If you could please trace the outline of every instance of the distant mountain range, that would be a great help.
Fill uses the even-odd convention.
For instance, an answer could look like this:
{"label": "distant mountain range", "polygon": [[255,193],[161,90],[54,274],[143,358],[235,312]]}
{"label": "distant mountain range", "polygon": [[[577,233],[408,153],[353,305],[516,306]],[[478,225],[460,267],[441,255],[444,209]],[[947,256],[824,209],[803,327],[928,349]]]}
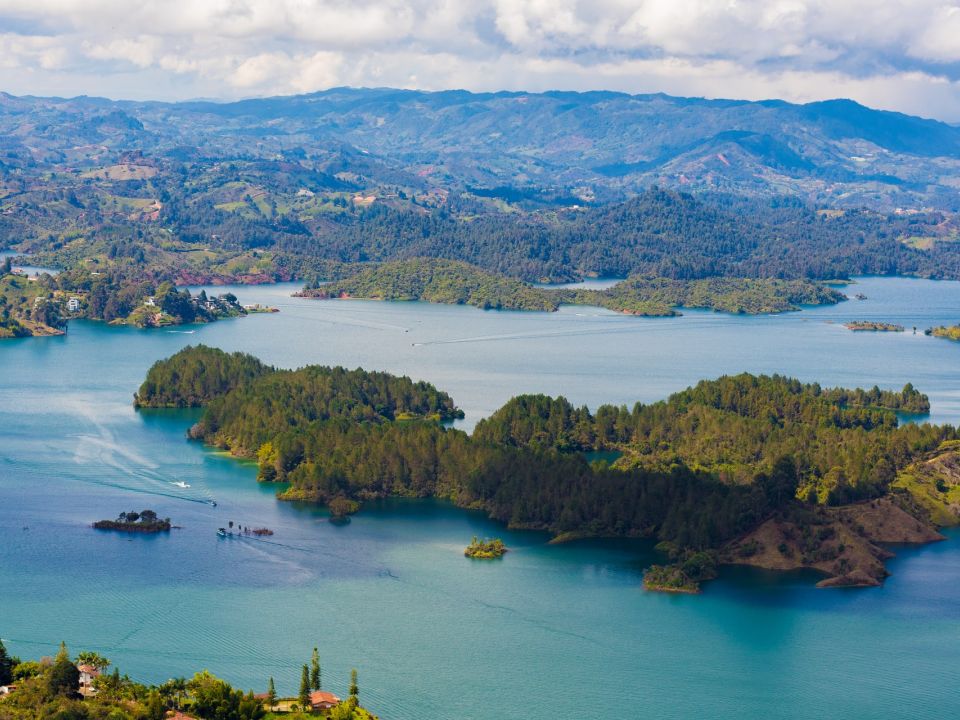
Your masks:
{"label": "distant mountain range", "polygon": [[792,195],[820,205],[891,210],[898,208],[960,210],[960,127],[898,113],[874,110],[845,99],[798,105],[776,100],[759,102],[679,98],[662,95],[629,95],[611,92],[485,93],[338,88],[307,95],[247,100],[233,103],[197,102],[171,103],[115,101],[83,97],[68,100],[0,95],[0,177],[30,167],[87,167],[134,150],[150,157],[200,162],[235,157],[297,163],[327,177],[432,190],[469,191],[475,195],[535,207],[619,201],[655,184],[699,194],[720,194],[753,197]]}

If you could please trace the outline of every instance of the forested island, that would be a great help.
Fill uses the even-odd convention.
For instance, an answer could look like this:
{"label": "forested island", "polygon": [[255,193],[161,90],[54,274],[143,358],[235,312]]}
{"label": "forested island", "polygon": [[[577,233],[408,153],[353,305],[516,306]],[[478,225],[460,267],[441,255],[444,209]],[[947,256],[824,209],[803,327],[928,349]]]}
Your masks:
{"label": "forested island", "polygon": [[555,289],[535,286],[519,280],[499,276],[459,261],[423,258],[377,264],[336,282],[304,288],[298,296],[318,298],[359,298],[383,300],[420,300],[434,303],[470,305],[484,309],[556,311],[561,304],[597,306],[628,314],[657,317],[678,315],[677,307],[702,308],[735,313],[759,314],[798,310],[803,305],[834,304],[845,299],[844,295],[822,284],[804,280],[793,280],[720,278],[695,280],[646,277],[631,278],[604,290],[576,289]]}
{"label": "forested island", "polygon": [[845,324],[846,328],[852,331],[859,332],[904,332],[905,328],[901,325],[883,322],[873,321],[853,321]]}
{"label": "forested island", "polygon": [[321,689],[323,675],[316,647],[308,664],[302,664],[300,690],[296,696],[280,696],[272,677],[264,678],[265,693],[243,692],[206,670],[199,671],[189,679],[170,671],[171,679],[156,685],[146,685],[135,681],[115,667],[110,672],[111,661],[96,652],[82,651],[72,658],[64,642],[55,656],[32,660],[11,656],[0,640],[0,684],[6,692],[0,693],[0,717],[4,720],[220,720],[304,720],[322,716],[330,720],[377,720],[376,716],[360,705],[357,670],[352,670],[344,699]]}
{"label": "forested island", "polygon": [[956,325],[954,326],[940,326],[929,329],[924,333],[927,335],[955,341],[960,341],[960,325]]}
{"label": "forested island", "polygon": [[123,512],[114,520],[101,520],[94,523],[93,528],[103,530],[111,530],[132,533],[141,533],[150,534],[168,531],[172,528],[170,518],[159,518],[155,511],[147,509],[139,512]]}
{"label": "forested island", "polygon": [[475,535],[471,542],[464,551],[465,556],[472,559],[496,559],[502,557],[508,550],[501,539],[497,538],[489,540],[479,540]]}
{"label": "forested island", "polygon": [[[951,427],[898,423],[897,412],[927,412],[929,400],[909,384],[900,391],[830,389],[778,376],[738,375],[705,382],[657,403],[627,407],[576,408],[562,398],[519,396],[477,425],[472,437],[438,422],[461,414],[449,396],[430,385],[380,373],[313,366],[293,371],[272,369],[247,356],[200,347],[186,349],[152,367],[136,396],[140,407],[202,405],[206,410],[188,435],[259,463],[259,480],[290,483],[280,498],[327,503],[341,497],[357,502],[392,495],[446,498],[461,506],[480,509],[511,527],[545,529],[557,535],[650,537],[673,544],[671,578],[678,567],[692,584],[706,578],[682,570],[695,552],[708,552],[715,563],[745,563],[774,568],[811,567],[822,571],[830,584],[863,585],[879,583],[885,575],[879,543],[936,540],[935,524],[957,523],[958,513],[950,499],[960,481],[956,467],[958,431]],[[614,464],[586,462],[582,452],[614,449],[622,453]]]}

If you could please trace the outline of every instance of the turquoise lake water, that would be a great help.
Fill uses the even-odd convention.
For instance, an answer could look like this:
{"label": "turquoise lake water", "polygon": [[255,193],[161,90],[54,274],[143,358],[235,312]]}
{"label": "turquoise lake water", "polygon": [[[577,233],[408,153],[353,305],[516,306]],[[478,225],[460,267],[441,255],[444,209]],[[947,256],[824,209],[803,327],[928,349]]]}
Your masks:
{"label": "turquoise lake water", "polygon": [[[932,398],[931,421],[960,424],[960,344],[921,335],[926,326],[960,322],[960,284],[866,277],[846,292],[864,292],[869,299],[779,316],[743,317],[697,312],[671,319],[639,319],[579,306],[554,313],[484,312],[472,308],[354,301],[314,301],[289,298],[292,286],[233,288],[242,301],[276,304],[282,312],[174,330],[137,330],[77,321],[65,337],[4,341],[0,346],[0,635],[11,650],[26,657],[53,654],[61,638],[74,650],[97,649],[138,680],[157,681],[207,668],[240,686],[262,691],[273,675],[281,692],[296,693],[300,666],[319,645],[327,688],[344,694],[351,666],[360,669],[361,700],[384,719],[615,718],[940,718],[960,715],[960,532],[939,544],[899,550],[882,589],[817,591],[814,576],[728,569],[699,596],[666,596],[641,590],[642,569],[656,558],[646,541],[592,541],[551,547],[542,533],[510,532],[479,514],[428,501],[390,501],[367,507],[347,526],[331,526],[322,510],[275,501],[272,489],[256,485],[254,468],[184,440],[191,413],[134,411],[130,400],[150,364],[192,342],[248,351],[276,365],[339,364],[408,374],[448,390],[466,412],[465,429],[518,392],[562,393],[579,405],[657,400],[700,379],[738,371],[778,372],[829,385],[900,387],[909,380]],[[91,521],[148,506],[183,527],[163,537],[126,537],[91,530]],[[494,564],[466,561],[461,551],[473,535],[501,535],[513,551]],[[215,529],[230,520],[275,529],[269,541],[216,538]],[[918,334],[851,333],[840,323],[870,318],[919,327]]]}

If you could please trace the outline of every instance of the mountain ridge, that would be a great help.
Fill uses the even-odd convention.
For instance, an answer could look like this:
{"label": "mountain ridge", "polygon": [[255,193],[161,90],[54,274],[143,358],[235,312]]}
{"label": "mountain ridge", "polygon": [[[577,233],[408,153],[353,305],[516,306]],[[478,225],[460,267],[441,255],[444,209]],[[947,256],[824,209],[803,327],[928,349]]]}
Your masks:
{"label": "mountain ridge", "polygon": [[659,93],[633,95],[612,91],[487,92],[336,87],[314,93],[223,102],[201,101],[168,102],[0,95],[0,130],[7,135],[0,150],[37,159],[23,141],[27,132],[50,140],[51,148],[64,155],[81,140],[135,150],[169,152],[176,146],[201,147],[223,153],[227,147],[254,155],[296,157],[323,151],[343,151],[365,156],[360,174],[377,173],[369,166],[380,164],[384,173],[403,173],[427,185],[453,190],[507,186],[524,190],[548,188],[590,204],[622,200],[654,184],[696,193],[734,193],[749,196],[793,195],[824,206],[960,210],[960,128],[941,121],[870,108],[849,99],[836,99],[800,104],[774,99],[759,101],[678,97]]}

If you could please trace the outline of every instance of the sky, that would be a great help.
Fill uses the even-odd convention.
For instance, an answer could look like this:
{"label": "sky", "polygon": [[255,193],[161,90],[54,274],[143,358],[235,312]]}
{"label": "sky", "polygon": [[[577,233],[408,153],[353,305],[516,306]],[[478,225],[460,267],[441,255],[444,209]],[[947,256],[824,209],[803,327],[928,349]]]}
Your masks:
{"label": "sky", "polygon": [[385,86],[434,90],[460,88],[477,91],[618,90],[633,93],[665,92],[673,95],[753,99],[780,98],[796,102],[845,97],[873,106],[960,123],[960,0],[0,0],[0,90],[16,94],[73,96],[82,94],[131,99],[230,99],[311,92],[337,86]]}

